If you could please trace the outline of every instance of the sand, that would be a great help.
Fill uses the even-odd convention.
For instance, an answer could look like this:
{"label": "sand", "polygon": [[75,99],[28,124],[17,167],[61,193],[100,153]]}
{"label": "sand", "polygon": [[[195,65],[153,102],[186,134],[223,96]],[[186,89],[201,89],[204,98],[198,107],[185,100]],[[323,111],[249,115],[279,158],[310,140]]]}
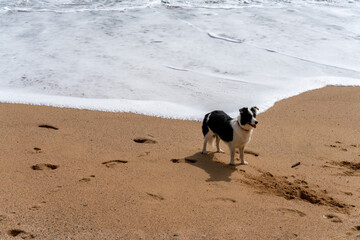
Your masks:
{"label": "sand", "polygon": [[12,104],[0,104],[1,151],[0,156],[0,239],[215,239],[358,239],[360,235],[360,91],[360,87],[327,87],[322,89],[307,92],[279,102],[272,108],[258,116],[259,124],[247,149],[250,153],[245,155],[248,166],[229,166],[229,152],[225,145],[221,144],[226,153],[200,154],[202,143],[201,122],[172,120],[126,113],[114,113]]}

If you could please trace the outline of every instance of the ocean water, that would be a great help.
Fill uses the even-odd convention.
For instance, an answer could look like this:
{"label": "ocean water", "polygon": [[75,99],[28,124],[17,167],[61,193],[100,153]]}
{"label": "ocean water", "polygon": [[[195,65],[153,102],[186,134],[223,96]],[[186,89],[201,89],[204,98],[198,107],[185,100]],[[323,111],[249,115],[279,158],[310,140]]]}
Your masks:
{"label": "ocean water", "polygon": [[277,101],[308,90],[330,85],[360,85],[360,0],[152,0],[0,0],[0,102],[36,104],[107,111],[130,112],[173,118],[200,120],[206,112],[220,108],[235,116],[239,108],[245,106],[258,106],[263,112]]}

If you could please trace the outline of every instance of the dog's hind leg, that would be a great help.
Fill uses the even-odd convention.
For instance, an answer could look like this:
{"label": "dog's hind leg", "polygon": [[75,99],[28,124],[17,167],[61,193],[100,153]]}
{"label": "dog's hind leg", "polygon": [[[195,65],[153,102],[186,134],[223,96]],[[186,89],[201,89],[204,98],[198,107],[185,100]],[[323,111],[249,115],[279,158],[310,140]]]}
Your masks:
{"label": "dog's hind leg", "polygon": [[216,137],[216,142],[217,152],[219,153],[223,153],[225,152],[221,149],[220,148],[220,144],[219,146],[220,142],[220,138],[217,134]]}
{"label": "dog's hind leg", "polygon": [[207,144],[211,139],[213,136],[209,131],[204,137],[203,147],[201,152],[202,154],[206,154],[207,152],[206,150]]}
{"label": "dog's hind leg", "polygon": [[245,161],[244,158],[244,150],[245,146],[243,146],[239,148],[240,154],[240,158],[242,166],[243,165],[247,165],[249,163]]}

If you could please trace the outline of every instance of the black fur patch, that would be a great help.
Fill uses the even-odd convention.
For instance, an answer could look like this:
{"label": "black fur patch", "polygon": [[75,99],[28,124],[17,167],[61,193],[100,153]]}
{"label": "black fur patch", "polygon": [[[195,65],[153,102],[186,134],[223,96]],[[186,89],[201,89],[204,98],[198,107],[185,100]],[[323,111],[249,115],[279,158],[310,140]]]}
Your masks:
{"label": "black fur patch", "polygon": [[251,124],[251,121],[253,117],[253,114],[248,110],[249,109],[245,107],[239,110],[240,111],[240,115],[241,119],[240,118],[241,125],[245,125],[249,123]]}
{"label": "black fur patch", "polygon": [[257,111],[260,110],[256,107],[252,107],[251,110],[253,114],[253,115],[255,119],[257,115]]}
{"label": "black fur patch", "polygon": [[[231,125],[231,122],[232,118],[224,112],[222,111],[213,111],[213,112],[206,114],[204,118],[202,128],[204,136],[208,133],[210,129],[221,138],[224,142],[229,142],[233,140],[233,129]],[[207,121],[209,114],[210,114],[209,120]]]}

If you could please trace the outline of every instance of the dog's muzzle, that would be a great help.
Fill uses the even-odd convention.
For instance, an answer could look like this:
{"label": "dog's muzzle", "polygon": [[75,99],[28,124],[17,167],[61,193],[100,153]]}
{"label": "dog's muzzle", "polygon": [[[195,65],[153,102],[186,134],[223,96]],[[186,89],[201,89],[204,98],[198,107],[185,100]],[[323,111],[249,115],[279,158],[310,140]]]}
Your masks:
{"label": "dog's muzzle", "polygon": [[256,128],[258,123],[258,121],[255,121],[254,124],[250,123],[248,124],[254,128]]}

